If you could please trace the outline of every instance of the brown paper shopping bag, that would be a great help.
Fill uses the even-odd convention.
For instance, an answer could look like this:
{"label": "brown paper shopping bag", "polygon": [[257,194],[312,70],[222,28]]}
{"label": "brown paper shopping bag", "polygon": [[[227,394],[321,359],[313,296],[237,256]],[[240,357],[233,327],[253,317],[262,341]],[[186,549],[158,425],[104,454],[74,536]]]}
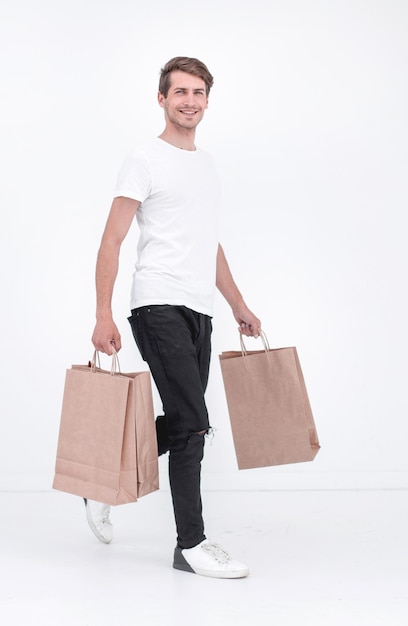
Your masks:
{"label": "brown paper shopping bag", "polygon": [[247,351],[241,336],[241,351],[224,352],[219,356],[237,459],[239,469],[244,469],[287,464],[314,460],[320,447],[313,417],[296,348],[292,347],[276,349],[270,349],[265,335],[261,334],[265,350]]}
{"label": "brown paper shopping bag", "polygon": [[117,355],[113,356],[111,372],[95,366],[96,352],[93,361],[88,365],[73,365],[66,373],[53,488],[108,504],[115,505],[134,502],[140,497],[158,489],[158,457],[150,375],[148,371],[122,374],[118,370]]}

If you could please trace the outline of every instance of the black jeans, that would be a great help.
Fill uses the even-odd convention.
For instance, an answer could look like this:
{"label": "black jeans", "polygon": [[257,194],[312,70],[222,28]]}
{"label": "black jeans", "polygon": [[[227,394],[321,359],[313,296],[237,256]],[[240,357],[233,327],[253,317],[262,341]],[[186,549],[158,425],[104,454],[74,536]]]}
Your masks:
{"label": "black jeans", "polygon": [[129,319],[134,337],[142,357],[148,364],[162,401],[164,414],[156,419],[159,455],[169,450],[169,475],[177,532],[177,543],[182,548],[191,548],[205,539],[200,486],[201,466],[204,449],[204,434],[210,428],[204,396],[208,380],[211,349],[212,324],[209,316],[193,311],[183,306],[161,305],[151,305],[132,310],[132,315]]}

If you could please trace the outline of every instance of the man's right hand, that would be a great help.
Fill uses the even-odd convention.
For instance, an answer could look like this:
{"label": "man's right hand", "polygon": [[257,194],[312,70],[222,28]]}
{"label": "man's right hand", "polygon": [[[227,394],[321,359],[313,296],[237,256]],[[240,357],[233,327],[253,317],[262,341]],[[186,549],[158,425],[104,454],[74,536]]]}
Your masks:
{"label": "man's right hand", "polygon": [[121,337],[116,325],[112,319],[104,320],[97,321],[92,337],[92,342],[96,350],[109,355],[113,355],[113,347],[117,353],[121,348]]}

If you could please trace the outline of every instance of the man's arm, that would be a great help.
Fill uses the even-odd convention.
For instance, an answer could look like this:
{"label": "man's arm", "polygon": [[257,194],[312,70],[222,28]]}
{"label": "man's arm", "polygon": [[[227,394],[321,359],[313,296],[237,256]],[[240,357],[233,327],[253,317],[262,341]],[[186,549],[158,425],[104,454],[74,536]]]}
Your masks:
{"label": "man's arm", "polygon": [[216,285],[219,290],[231,307],[234,316],[239,325],[239,329],[241,333],[247,336],[251,336],[258,337],[261,329],[261,321],[250,311],[245,303],[241,294],[233,278],[230,270],[222,246],[218,245],[216,277]]}
{"label": "man's arm", "polygon": [[93,345],[97,350],[112,355],[112,343],[117,351],[121,349],[121,337],[112,316],[112,297],[119,264],[119,256],[121,245],[128,232],[140,202],[126,197],[119,197],[114,199],[106,224],[98,253],[96,267],[96,324],[92,338]]}

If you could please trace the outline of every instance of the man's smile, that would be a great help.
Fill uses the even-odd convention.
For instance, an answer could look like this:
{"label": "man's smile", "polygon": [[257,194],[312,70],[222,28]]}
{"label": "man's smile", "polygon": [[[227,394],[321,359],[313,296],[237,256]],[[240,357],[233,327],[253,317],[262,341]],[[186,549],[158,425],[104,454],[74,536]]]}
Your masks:
{"label": "man's smile", "polygon": [[178,111],[184,115],[190,116],[194,116],[198,111],[197,110],[185,109],[181,109]]}

